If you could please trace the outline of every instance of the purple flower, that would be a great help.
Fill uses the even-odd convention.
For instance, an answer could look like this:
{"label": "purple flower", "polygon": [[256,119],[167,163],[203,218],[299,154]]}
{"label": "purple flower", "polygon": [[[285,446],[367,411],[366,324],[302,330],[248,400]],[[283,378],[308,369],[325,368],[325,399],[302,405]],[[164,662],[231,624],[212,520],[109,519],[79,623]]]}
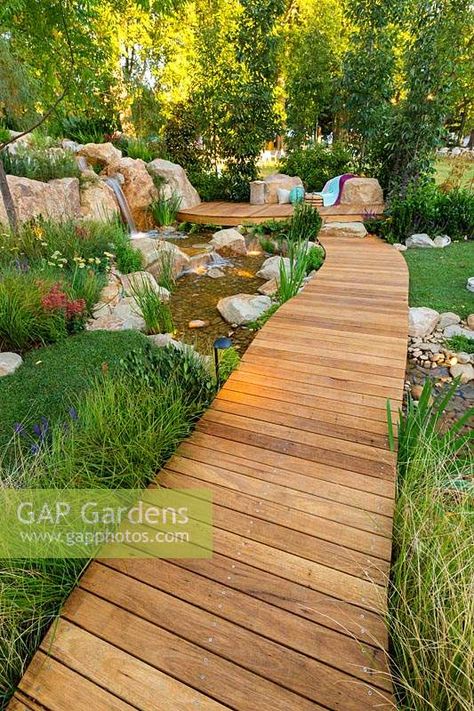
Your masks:
{"label": "purple flower", "polygon": [[24,433],[24,426],[22,423],[18,422],[15,422],[13,428],[15,434],[20,434],[20,435]]}
{"label": "purple flower", "polygon": [[34,434],[39,437],[42,435],[42,428],[40,424],[34,424],[32,429]]}
{"label": "purple flower", "polygon": [[33,444],[30,449],[31,453],[34,454],[38,454],[40,448],[38,444]]}
{"label": "purple flower", "polygon": [[71,407],[69,410],[69,414],[72,420],[76,420],[78,419],[78,415],[77,411],[75,407]]}

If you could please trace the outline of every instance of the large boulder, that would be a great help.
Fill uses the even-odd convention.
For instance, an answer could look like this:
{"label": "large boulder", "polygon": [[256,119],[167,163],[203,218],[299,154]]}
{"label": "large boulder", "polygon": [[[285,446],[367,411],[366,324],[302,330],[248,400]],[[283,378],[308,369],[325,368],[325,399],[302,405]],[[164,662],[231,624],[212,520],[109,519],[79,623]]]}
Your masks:
{"label": "large boulder", "polygon": [[122,154],[120,150],[115,147],[112,143],[103,143],[99,144],[89,143],[80,147],[77,152],[79,156],[84,156],[87,160],[89,164],[104,167],[117,162],[122,158]]}
{"label": "large boulder", "polygon": [[145,269],[158,279],[164,267],[169,260],[172,265],[172,272],[174,277],[178,276],[184,271],[189,268],[190,258],[173,243],[162,240],[158,240],[147,237],[135,238],[132,243],[134,248],[138,249],[143,254]]}
{"label": "large boulder", "polygon": [[[17,218],[20,223],[42,216],[47,219],[58,221],[80,217],[80,205],[79,182],[78,178],[65,178],[52,180],[47,183],[16,176],[6,176],[16,210]],[[8,218],[2,198],[0,196],[0,223],[8,225]]]}
{"label": "large boulder", "polygon": [[227,322],[232,324],[243,325],[253,321],[259,317],[272,306],[272,302],[269,296],[250,294],[238,294],[236,295],[223,298],[218,301],[217,307],[221,315]]}
{"label": "large boulder", "polygon": [[220,230],[214,234],[210,242],[213,247],[214,251],[222,256],[239,255],[247,255],[247,249],[245,240],[241,233],[234,228]]}
{"label": "large boulder", "polygon": [[328,222],[323,225],[320,231],[320,238],[329,237],[344,238],[353,237],[357,237],[359,238],[364,237],[368,234],[363,222]]}
{"label": "large boulder", "polygon": [[[294,176],[289,176],[285,174],[278,173],[267,176],[264,180],[263,193],[261,186],[257,185],[254,190],[251,183],[251,204],[260,204],[261,197],[262,193],[265,204],[278,204],[278,190],[281,189],[290,190],[294,187],[303,186],[302,180],[298,177]],[[252,203],[252,199],[259,202]]]}
{"label": "large boulder", "polygon": [[407,238],[405,243],[407,248],[413,248],[417,247],[422,248],[434,248],[435,246],[434,241],[427,234],[423,233],[418,233],[420,234],[415,234]]}
{"label": "large boulder", "polygon": [[383,191],[377,179],[371,178],[353,178],[348,180],[344,184],[340,200],[340,204],[345,205],[369,207],[379,206],[383,205]]}
{"label": "large boulder", "polygon": [[431,334],[434,330],[438,323],[440,315],[436,310],[425,307],[414,307],[409,309],[409,336],[416,338],[422,338]]}
{"label": "large boulder", "polygon": [[289,258],[276,255],[268,258],[264,261],[260,269],[257,273],[256,276],[266,280],[274,280],[278,285],[280,281],[280,271],[282,264],[287,273],[290,271],[290,260]]}
{"label": "large boulder", "polygon": [[81,187],[80,192],[80,209],[83,219],[89,220],[108,221],[114,218],[120,214],[120,210],[115,198],[113,190],[102,180],[98,179],[94,180],[91,179],[84,182]]}
{"label": "large boulder", "polygon": [[153,226],[153,221],[149,212],[149,207],[151,203],[157,196],[158,192],[143,160],[125,157],[107,167],[107,173],[111,176],[118,174],[124,177],[121,187],[128,204],[130,212],[138,230],[145,231]]}
{"label": "large boulder", "polygon": [[165,182],[162,189],[165,197],[171,197],[174,193],[181,198],[180,208],[184,209],[193,207],[201,202],[200,196],[189,180],[185,171],[180,165],[161,159],[155,159],[147,165],[149,173],[163,178]]}

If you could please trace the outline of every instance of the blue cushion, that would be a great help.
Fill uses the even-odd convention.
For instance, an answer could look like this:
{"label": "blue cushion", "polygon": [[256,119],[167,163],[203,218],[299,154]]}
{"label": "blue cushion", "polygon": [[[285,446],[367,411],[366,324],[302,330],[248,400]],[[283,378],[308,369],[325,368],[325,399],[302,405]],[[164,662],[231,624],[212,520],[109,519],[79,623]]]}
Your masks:
{"label": "blue cushion", "polygon": [[300,202],[302,202],[304,199],[305,192],[303,187],[301,186],[294,186],[290,191],[290,202],[293,204]]}

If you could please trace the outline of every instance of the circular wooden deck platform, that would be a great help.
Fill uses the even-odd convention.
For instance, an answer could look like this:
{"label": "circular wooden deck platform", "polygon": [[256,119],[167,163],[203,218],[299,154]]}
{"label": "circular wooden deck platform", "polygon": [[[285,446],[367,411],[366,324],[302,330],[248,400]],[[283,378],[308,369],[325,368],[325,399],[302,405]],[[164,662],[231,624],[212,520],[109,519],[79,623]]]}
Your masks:
{"label": "circular wooden deck platform", "polygon": [[[191,208],[182,209],[178,214],[178,221],[199,224],[216,225],[226,227],[235,226],[241,224],[256,224],[272,220],[286,220],[293,214],[293,206],[289,204],[276,204],[254,205],[247,203],[238,203],[219,201],[217,202],[203,202]],[[332,207],[318,208],[324,222],[332,221],[351,222],[364,220],[366,209],[360,206],[350,207],[346,205],[337,205]],[[369,209],[371,213],[382,214],[384,205],[375,205]]]}

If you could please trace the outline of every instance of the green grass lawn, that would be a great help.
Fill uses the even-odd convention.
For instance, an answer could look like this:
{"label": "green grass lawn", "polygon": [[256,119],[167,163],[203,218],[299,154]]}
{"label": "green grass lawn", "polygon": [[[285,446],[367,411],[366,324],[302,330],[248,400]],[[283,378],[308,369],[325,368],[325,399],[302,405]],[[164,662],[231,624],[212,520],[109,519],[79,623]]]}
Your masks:
{"label": "green grass lawn", "polygon": [[474,294],[466,289],[466,284],[468,277],[474,276],[474,241],[454,243],[445,249],[411,249],[404,253],[408,264],[410,275],[410,306],[425,306],[435,309],[440,312],[452,311],[463,318],[474,312]]}
{"label": "green grass lawn", "polygon": [[454,171],[460,176],[460,186],[464,188],[472,187],[474,179],[474,160],[462,157],[456,158],[438,158],[435,162],[435,180],[437,184],[442,184]]}
{"label": "green grass lawn", "polygon": [[90,387],[95,378],[101,375],[104,362],[111,365],[128,354],[133,349],[138,349],[147,345],[147,339],[143,334],[133,331],[116,332],[97,331],[82,333],[68,338],[53,345],[29,352],[26,356],[24,364],[12,375],[0,378],[0,448],[5,447],[12,438],[15,422],[30,426],[44,417],[52,423],[62,418],[67,421],[69,409],[75,404],[78,396]]}

